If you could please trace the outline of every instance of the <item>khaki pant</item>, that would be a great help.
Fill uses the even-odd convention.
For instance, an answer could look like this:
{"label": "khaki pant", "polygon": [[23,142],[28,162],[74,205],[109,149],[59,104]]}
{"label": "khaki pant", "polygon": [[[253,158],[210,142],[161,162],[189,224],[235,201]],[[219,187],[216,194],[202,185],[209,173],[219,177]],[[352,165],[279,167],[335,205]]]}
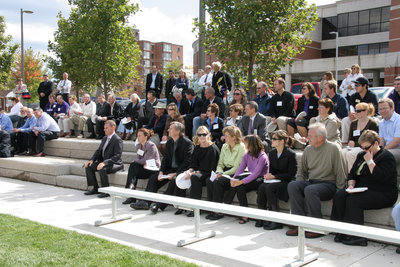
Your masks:
{"label": "khaki pant", "polygon": [[74,115],[69,119],[68,124],[69,122],[69,127],[72,131],[73,130],[75,129],[75,125],[78,125],[78,132],[83,131],[83,129],[86,124],[86,122],[88,118],[87,116],[79,115]]}

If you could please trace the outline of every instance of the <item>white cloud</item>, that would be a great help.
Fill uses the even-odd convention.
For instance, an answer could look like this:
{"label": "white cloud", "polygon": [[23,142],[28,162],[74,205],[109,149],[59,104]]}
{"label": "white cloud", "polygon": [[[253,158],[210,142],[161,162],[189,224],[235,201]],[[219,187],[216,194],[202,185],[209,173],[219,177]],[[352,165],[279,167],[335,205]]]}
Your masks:
{"label": "white cloud", "polygon": [[192,32],[193,25],[192,24],[193,19],[191,16],[179,15],[185,12],[176,12],[176,16],[171,16],[171,14],[166,14],[157,7],[151,8],[144,8],[139,1],[134,1],[139,3],[141,11],[136,14],[130,19],[130,23],[135,25],[138,30],[139,28],[140,39],[155,42],[162,42],[160,41],[170,42],[174,44],[183,45],[183,53],[184,65],[192,65],[193,59],[192,43],[196,40],[195,33]]}
{"label": "white cloud", "polygon": [[[53,31],[57,30],[45,24],[41,23],[24,23],[24,43],[30,43],[28,42],[37,43],[43,43],[47,44],[49,40],[53,41]],[[7,23],[6,34],[12,35],[14,42],[20,42],[21,34],[21,25],[13,23]]]}

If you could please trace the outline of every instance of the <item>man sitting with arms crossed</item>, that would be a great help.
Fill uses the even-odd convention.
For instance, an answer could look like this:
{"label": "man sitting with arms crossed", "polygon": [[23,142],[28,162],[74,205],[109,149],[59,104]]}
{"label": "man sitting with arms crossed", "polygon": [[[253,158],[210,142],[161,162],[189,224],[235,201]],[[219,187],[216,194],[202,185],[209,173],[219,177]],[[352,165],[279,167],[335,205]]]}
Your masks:
{"label": "man sitting with arms crossed", "polygon": [[36,123],[37,119],[36,118],[33,114],[33,110],[31,108],[27,108],[26,111],[27,119],[25,123],[22,127],[13,129],[13,134],[11,134],[12,138],[13,141],[14,139],[13,145],[15,149],[14,154],[24,155],[28,154],[28,145],[29,135],[32,130],[32,128]]}

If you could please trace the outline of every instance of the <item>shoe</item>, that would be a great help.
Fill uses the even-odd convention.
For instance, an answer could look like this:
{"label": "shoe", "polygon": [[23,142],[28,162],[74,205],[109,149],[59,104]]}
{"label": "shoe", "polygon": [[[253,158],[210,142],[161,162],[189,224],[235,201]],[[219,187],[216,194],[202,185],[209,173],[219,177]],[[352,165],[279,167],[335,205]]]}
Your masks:
{"label": "shoe", "polygon": [[247,224],[245,223],[249,222],[249,218],[243,217],[239,220],[239,224]]}
{"label": "shoe", "polygon": [[23,151],[19,153],[17,154],[19,155],[28,155],[29,152],[27,151]]}
{"label": "shoe", "polygon": [[206,219],[213,220],[218,220],[224,217],[224,214],[220,213],[212,213],[208,215],[207,214]]}
{"label": "shoe", "polygon": [[324,234],[317,233],[313,232],[310,232],[306,231],[305,233],[305,237],[311,239],[319,238],[324,236]]}
{"label": "shoe", "polygon": [[87,137],[85,138],[89,139],[93,139],[97,137],[93,134],[92,134]]}
{"label": "shoe", "polygon": [[191,211],[185,216],[190,217],[194,217],[194,211]]}
{"label": "shoe", "polygon": [[66,138],[70,138],[71,137],[71,133],[67,133],[63,136]]}
{"label": "shoe", "polygon": [[75,137],[80,139],[84,137],[83,134],[80,134]]}
{"label": "shoe", "polygon": [[342,241],[342,243],[346,245],[357,246],[366,246],[368,245],[367,240],[366,238],[353,236],[347,239]]}
{"label": "shoe", "polygon": [[150,209],[153,214],[157,214],[158,212],[159,207],[158,203],[153,203],[150,207]]}
{"label": "shoe", "polygon": [[349,238],[347,235],[338,233],[335,235],[334,242],[340,243],[344,241],[342,240],[345,240]]}
{"label": "shoe", "polygon": [[129,204],[137,202],[136,201],[136,199],[134,198],[127,198],[126,200],[122,202],[122,204],[126,205]]}
{"label": "shoe", "polygon": [[179,209],[173,214],[178,215],[179,215],[183,213],[185,211],[183,209]]}
{"label": "shoe", "polygon": [[101,193],[96,197],[101,198],[105,198],[111,196],[109,194],[105,193]]}
{"label": "shoe", "polygon": [[97,140],[99,140],[103,139],[104,136],[100,136],[96,137]]}
{"label": "shoe", "polygon": [[91,195],[98,194],[98,189],[97,188],[93,188],[93,189],[84,193],[84,195]]}
{"label": "shoe", "polygon": [[268,225],[266,225],[262,228],[265,230],[271,230],[282,229],[283,227],[284,226],[280,223],[272,222]]}
{"label": "shoe", "polygon": [[64,137],[65,135],[64,131],[61,131],[59,137]]}
{"label": "shoe", "polygon": [[149,205],[148,202],[141,200],[141,201],[131,204],[130,203],[130,207],[136,210],[147,210],[149,209]]}
{"label": "shoe", "polygon": [[31,156],[35,157],[45,157],[45,153],[41,152],[33,155]]}
{"label": "shoe", "polygon": [[396,250],[396,253],[399,254],[400,254],[400,248],[399,246]]}
{"label": "shoe", "polygon": [[298,227],[293,228],[295,229],[291,229],[287,231],[286,230],[286,235],[289,236],[298,236]]}
{"label": "shoe", "polygon": [[27,153],[27,155],[32,156],[38,153],[35,153],[37,152],[31,151]]}
{"label": "shoe", "polygon": [[259,228],[262,227],[266,224],[266,221],[262,220],[256,220],[255,227]]}

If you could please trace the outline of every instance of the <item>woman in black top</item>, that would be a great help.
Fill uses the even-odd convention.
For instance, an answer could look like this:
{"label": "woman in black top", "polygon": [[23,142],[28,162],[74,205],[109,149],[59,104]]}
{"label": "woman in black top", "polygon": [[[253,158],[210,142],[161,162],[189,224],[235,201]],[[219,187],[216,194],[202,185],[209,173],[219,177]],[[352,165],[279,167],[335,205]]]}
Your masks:
{"label": "woman in black top", "polygon": [[[362,187],[369,188],[365,191],[361,192],[349,192],[344,189],[337,192],[334,197],[331,218],[333,220],[363,225],[364,223],[364,210],[385,208],[390,207],[396,202],[398,196],[396,162],[394,156],[387,150],[379,146],[379,134],[371,130],[365,130],[358,141],[363,151],[358,154],[355,162],[349,174],[347,183],[348,189],[353,190]],[[348,236],[341,234],[337,234],[335,238],[335,242],[341,242],[347,245],[352,245],[367,246],[367,240],[362,237]]]}
{"label": "woman in black top", "polygon": [[132,101],[128,104],[123,113],[123,117],[128,119],[129,123],[123,124],[121,121],[120,123],[117,130],[121,135],[121,139],[130,140],[131,138],[132,133],[136,130],[136,125],[139,117],[145,116],[143,114],[143,108],[141,104],[140,106],[140,100],[139,96],[135,93],[130,96],[130,99]]}
{"label": "woman in black top", "polygon": [[302,84],[301,92],[302,90],[302,96],[298,100],[296,112],[297,117],[301,112],[305,111],[307,115],[298,119],[293,118],[288,120],[287,125],[289,135],[293,138],[296,129],[302,137],[307,137],[307,128],[309,124],[310,119],[314,117],[318,116],[318,97],[316,96],[316,92],[314,87],[310,82],[306,82]]}
{"label": "woman in black top", "polygon": [[[292,145],[294,141],[284,130],[279,130],[272,133],[272,144],[273,150],[269,152],[270,166],[270,172],[264,175],[264,183],[259,186],[258,191],[257,203],[259,209],[275,211],[280,211],[278,203],[279,199],[287,202],[289,198],[287,190],[287,186],[290,181],[294,180],[297,170],[297,161],[295,152],[287,147]],[[258,220],[255,226],[258,227],[264,227],[265,230],[273,230],[282,228],[282,224],[273,222],[269,222]]]}
{"label": "woman in black top", "polygon": [[[206,185],[206,181],[211,175],[211,171],[215,171],[218,163],[220,152],[219,148],[211,141],[211,135],[206,126],[200,126],[198,129],[194,138],[194,143],[195,147],[192,155],[191,168],[186,172],[188,180],[190,177],[191,183],[190,194],[190,198],[197,199],[201,199],[202,195],[202,187]],[[193,217],[194,215],[193,211],[186,215],[189,217]]]}
{"label": "woman in black top", "polygon": [[202,123],[202,125],[205,125],[208,129],[211,134],[211,138],[213,142],[217,145],[220,150],[222,146],[221,136],[223,135],[222,131],[224,126],[224,122],[223,121],[219,116],[218,118],[219,112],[219,106],[215,103],[211,104],[207,107],[206,115],[207,117]]}
{"label": "woman in black top", "polygon": [[214,70],[214,72],[212,80],[212,87],[213,87],[215,91],[215,95],[220,97],[223,98],[226,93],[226,91],[230,91],[232,86],[231,77],[226,73],[221,71],[222,65],[219,61],[211,63]]}

